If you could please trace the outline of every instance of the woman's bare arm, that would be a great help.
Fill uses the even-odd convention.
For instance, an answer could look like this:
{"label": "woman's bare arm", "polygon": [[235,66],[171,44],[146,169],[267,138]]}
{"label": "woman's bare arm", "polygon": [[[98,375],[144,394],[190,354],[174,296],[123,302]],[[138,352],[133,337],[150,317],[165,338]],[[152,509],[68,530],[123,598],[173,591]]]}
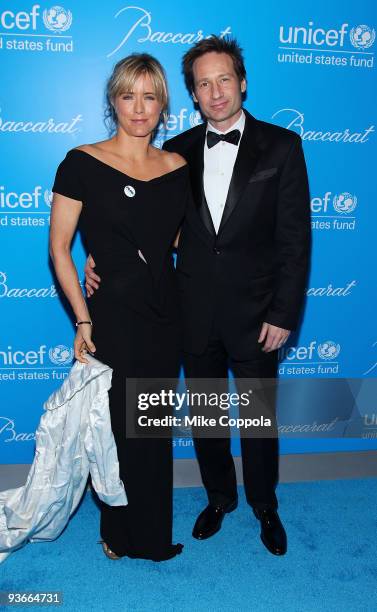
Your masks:
{"label": "woman's bare arm", "polygon": [[[54,193],[52,206],[49,245],[49,252],[54,265],[55,271],[60,285],[71,306],[76,317],[77,321],[90,321],[90,315],[80,285],[76,268],[71,256],[71,244],[73,236],[75,232],[82,207],[82,202],[67,197],[60,194]],[[76,358],[85,363],[86,361],[78,354],[79,348],[81,352],[83,342],[80,340],[85,340],[88,349],[93,352],[95,349],[94,345],[91,341],[90,326],[86,325],[80,325],[78,329],[80,332],[81,336],[75,340],[75,354]]]}

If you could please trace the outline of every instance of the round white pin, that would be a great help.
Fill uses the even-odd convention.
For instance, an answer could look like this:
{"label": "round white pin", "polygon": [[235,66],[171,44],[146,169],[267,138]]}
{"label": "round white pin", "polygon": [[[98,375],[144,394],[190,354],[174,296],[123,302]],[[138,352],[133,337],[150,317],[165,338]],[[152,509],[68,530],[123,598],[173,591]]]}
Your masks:
{"label": "round white pin", "polygon": [[124,192],[127,197],[134,197],[136,192],[134,187],[130,185],[126,185],[124,188]]}

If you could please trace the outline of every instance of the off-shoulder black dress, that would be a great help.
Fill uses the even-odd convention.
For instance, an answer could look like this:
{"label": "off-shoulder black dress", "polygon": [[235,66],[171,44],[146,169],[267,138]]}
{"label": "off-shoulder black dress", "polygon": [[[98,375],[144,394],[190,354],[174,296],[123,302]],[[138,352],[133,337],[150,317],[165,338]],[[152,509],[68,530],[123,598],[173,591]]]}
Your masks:
{"label": "off-shoulder black dress", "polygon": [[128,501],[128,506],[112,507],[101,502],[100,534],[102,538],[117,555],[157,560],[165,560],[181,552],[182,544],[172,545],[172,446],[170,438],[126,438],[125,378],[153,377],[178,378],[181,359],[182,335],[178,287],[172,255],[172,244],[183,219],[189,191],[188,167],[184,166],[149,181],[136,180],[80,149],[71,149],[58,167],[53,188],[55,192],[83,202],[79,223],[79,228],[87,249],[93,256],[101,281],[99,289],[88,300],[88,307],[93,323],[93,340],[96,346],[95,357],[113,368],[112,386],[109,393],[111,421],[117,447],[121,478],[124,483]]}

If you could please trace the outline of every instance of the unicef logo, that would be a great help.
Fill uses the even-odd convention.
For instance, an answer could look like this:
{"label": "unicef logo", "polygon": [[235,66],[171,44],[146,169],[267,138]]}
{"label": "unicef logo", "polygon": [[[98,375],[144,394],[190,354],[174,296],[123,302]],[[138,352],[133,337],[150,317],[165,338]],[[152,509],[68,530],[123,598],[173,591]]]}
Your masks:
{"label": "unicef logo", "polygon": [[339,355],[340,351],[340,345],[335,343],[329,340],[319,344],[317,351],[320,358],[324,360],[333,360]]}
{"label": "unicef logo", "polygon": [[357,202],[357,197],[347,192],[344,192],[334,196],[333,201],[333,206],[336,211],[342,214],[347,214],[351,212],[356,208]]}
{"label": "unicef logo", "polygon": [[358,49],[364,50],[370,48],[373,44],[375,40],[376,35],[375,30],[366,25],[359,25],[351,29],[350,34],[350,39],[353,46]]}
{"label": "unicef logo", "polygon": [[53,195],[51,190],[46,189],[44,192],[44,200],[46,205],[50,208],[52,203]]}
{"label": "unicef logo", "polygon": [[49,9],[43,10],[43,21],[46,28],[54,32],[60,33],[65,31],[69,29],[72,23],[72,15],[71,11],[67,10],[60,6],[54,6]]}
{"label": "unicef logo", "polygon": [[52,363],[61,366],[67,365],[71,363],[74,354],[73,349],[64,345],[58,345],[49,349],[49,357]]}
{"label": "unicef logo", "polygon": [[201,115],[199,111],[194,111],[190,113],[189,118],[189,122],[191,127],[194,127],[202,123],[202,120]]}

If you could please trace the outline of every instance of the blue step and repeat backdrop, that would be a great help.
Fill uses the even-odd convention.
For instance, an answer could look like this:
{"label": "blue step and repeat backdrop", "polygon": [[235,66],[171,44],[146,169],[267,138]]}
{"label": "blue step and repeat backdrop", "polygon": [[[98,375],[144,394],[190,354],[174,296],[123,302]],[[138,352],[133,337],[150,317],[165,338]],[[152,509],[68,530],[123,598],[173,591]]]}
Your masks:
{"label": "blue step and repeat backdrop", "polygon": [[[377,375],[375,236],[377,221],[376,198],[376,65],[375,51],[376,5],[374,1],[269,0],[247,4],[242,0],[222,4],[212,0],[201,3],[142,0],[135,5],[123,0],[74,1],[61,5],[7,0],[0,4],[0,60],[1,64],[0,123],[1,168],[0,183],[0,294],[1,316],[0,347],[0,463],[31,463],[34,451],[34,434],[48,396],[61,383],[71,366],[74,329],[56,289],[48,256],[48,239],[52,184],[57,166],[70,148],[108,137],[103,121],[104,86],[115,62],[132,52],[151,52],[166,68],[171,92],[171,111],[167,132],[157,137],[156,145],[202,121],[184,87],[180,66],[182,54],[194,43],[214,33],[236,36],[245,52],[248,80],[246,107],[255,117],[295,130],[302,138],[310,177],[313,236],[313,258],[302,327],[281,352],[280,375],[283,382],[295,380],[294,393],[283,395],[278,407],[283,421],[301,422],[308,432],[321,428],[328,433],[319,439],[281,437],[281,453],[377,448],[376,438],[346,437],[338,426],[340,407],[348,402],[349,388],[343,379],[352,377],[356,386]],[[193,457],[190,439],[175,440],[175,457]],[[78,269],[82,271],[86,256],[78,236],[72,252]],[[377,431],[376,413],[368,415],[371,430]],[[309,388],[302,383],[310,379],[317,383]],[[234,452],[239,452],[238,440],[234,440]]]}

